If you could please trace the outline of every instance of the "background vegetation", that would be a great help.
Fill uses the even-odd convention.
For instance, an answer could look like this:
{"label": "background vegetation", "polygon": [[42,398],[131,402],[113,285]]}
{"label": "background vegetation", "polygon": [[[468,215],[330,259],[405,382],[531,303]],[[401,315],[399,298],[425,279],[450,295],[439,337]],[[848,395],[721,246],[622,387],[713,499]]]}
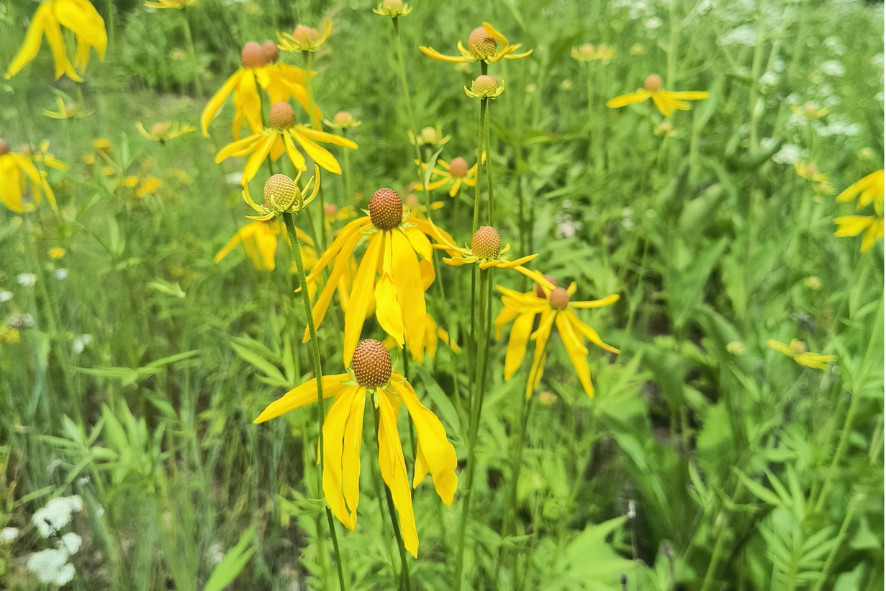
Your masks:
{"label": "background vegetation", "polygon": [[[530,418],[517,491],[518,535],[500,536],[526,370],[503,382],[504,340],[494,344],[477,458],[476,507],[468,526],[470,589],[879,589],[883,581],[883,246],[859,253],[860,238],[835,238],[833,219],[854,209],[833,199],[836,193],[883,165],[883,6],[854,2],[570,1],[430,2],[399,19],[417,127],[438,125],[450,136],[443,158],[476,154],[477,106],[462,90],[477,72],[430,60],[416,49],[424,44],[449,53],[485,20],[534,54],[496,67],[507,88],[491,107],[498,230],[517,255],[540,253],[533,266],[565,283],[575,280],[582,300],[621,293],[619,304],[590,313],[591,324],[622,354],[590,353],[597,397],[585,397],[562,347],[553,346]],[[352,195],[341,178],[324,175],[326,201],[363,208],[376,188],[390,186],[407,195],[416,177],[390,24],[365,2],[308,3],[202,0],[186,10],[198,52],[189,60],[181,11],[150,11],[137,2],[97,2],[111,36],[107,60],[91,62],[83,85],[53,80],[48,48],[24,72],[0,84],[2,136],[14,149],[50,140],[49,151],[71,168],[47,171],[60,205],[20,216],[0,210],[0,319],[17,332],[0,343],[0,526],[20,529],[17,538],[0,543],[0,588],[31,589],[41,585],[25,565],[31,553],[51,546],[32,516],[53,497],[78,495],[84,503],[67,529],[83,536],[70,589],[215,589],[237,574],[231,589],[335,588],[313,465],[314,413],[298,411],[260,427],[250,422],[266,404],[310,375],[309,349],[300,345],[305,318],[285,273],[258,272],[238,250],[216,265],[212,258],[244,221],[234,160],[214,165],[214,153],[228,141],[229,104],[206,140],[197,132],[159,145],[136,134],[135,122],[177,121],[195,125],[208,97],[239,65],[240,46],[330,16],[336,29],[315,60],[317,101],[327,118],[345,109],[364,123],[348,133],[361,147],[350,155]],[[356,533],[338,530],[349,590],[391,588],[397,549],[367,474]],[[460,503],[445,508],[426,484],[414,493],[421,549],[410,565],[413,589],[449,587]],[[441,345],[436,356],[409,366],[420,397],[439,415],[462,460],[466,456],[461,401],[454,396],[460,358]],[[650,103],[607,110],[605,100],[637,89],[651,73],[661,74],[668,90],[708,90],[711,97],[665,121]],[[439,324],[462,341],[467,299],[451,268],[437,269],[449,298],[428,297]],[[11,61],[37,3],[15,0],[0,6],[0,65]],[[815,352],[837,355],[824,371],[800,366],[765,343],[797,338]],[[340,335],[334,321],[320,327],[325,369],[339,373]],[[617,51],[609,62],[578,62],[569,53],[582,43],[607,44]],[[453,201],[443,194],[439,224],[465,244],[472,230],[452,217]],[[84,117],[58,120],[43,116],[59,97],[83,110]],[[500,273],[496,283],[527,291],[531,286]]]}

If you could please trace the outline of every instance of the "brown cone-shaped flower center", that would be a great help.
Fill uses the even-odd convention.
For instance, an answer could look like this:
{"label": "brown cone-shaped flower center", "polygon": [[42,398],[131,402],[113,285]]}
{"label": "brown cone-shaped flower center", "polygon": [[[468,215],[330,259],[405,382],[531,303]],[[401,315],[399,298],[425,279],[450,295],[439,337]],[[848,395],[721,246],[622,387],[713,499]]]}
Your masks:
{"label": "brown cone-shaped flower center", "polygon": [[342,127],[346,127],[350,125],[353,121],[353,116],[349,112],[341,111],[335,114],[333,122],[338,126]]}
{"label": "brown cone-shaped flower center", "polygon": [[271,128],[277,130],[289,129],[295,125],[295,115],[292,106],[287,102],[277,102],[271,106],[269,113],[269,123]]}
{"label": "brown cone-shaped flower center", "polygon": [[376,388],[384,385],[389,381],[392,373],[391,359],[388,351],[379,341],[372,339],[365,339],[358,344],[353,354],[351,367],[358,384],[368,388]]}
{"label": "brown cone-shaped flower center", "polygon": [[654,74],[647,77],[644,82],[644,89],[649,92],[657,92],[661,89],[662,85],[662,81],[659,75]]}
{"label": "brown cone-shaped flower center", "polygon": [[277,63],[279,56],[279,50],[275,42],[271,40],[266,40],[262,45],[267,63]]}
{"label": "brown cone-shaped flower center", "polygon": [[[536,284],[535,293],[538,298],[545,299],[545,295],[541,285]],[[545,274],[543,277],[556,288],[557,282],[552,275]]]}
{"label": "brown cone-shaped flower center", "polygon": [[471,91],[475,94],[483,96],[492,96],[496,91],[496,81],[493,77],[486,75],[480,75],[472,83]]}
{"label": "brown cone-shaped flower center", "polygon": [[266,53],[263,47],[256,42],[250,41],[243,46],[241,53],[241,63],[244,68],[256,68],[265,66],[267,61]]}
{"label": "brown cone-shaped flower center", "polygon": [[0,156],[8,154],[10,152],[10,148],[8,144],[5,140],[1,139],[0,140]]}
{"label": "brown cone-shaped flower center", "polygon": [[292,36],[296,43],[302,46],[308,46],[313,44],[319,39],[319,34],[316,29],[303,25],[297,25],[293,32]]}
{"label": "brown cone-shaped flower center", "polygon": [[792,340],[789,346],[790,350],[792,351],[794,355],[800,355],[806,353],[807,349],[806,345],[803,341]]}
{"label": "brown cone-shaped flower center", "polygon": [[275,174],[266,181],[264,188],[265,207],[270,210],[279,212],[288,211],[299,197],[300,193],[297,186],[294,181],[287,176],[282,174]]}
{"label": "brown cone-shaped flower center", "polygon": [[376,191],[369,202],[369,212],[372,223],[380,230],[391,230],[399,226],[402,220],[403,210],[403,204],[399,195],[394,191],[388,188],[383,188]]}
{"label": "brown cone-shaped flower center", "polygon": [[335,216],[338,212],[338,208],[334,204],[326,203],[324,206],[324,215],[331,218]]}
{"label": "brown cone-shaped flower center", "polygon": [[481,26],[473,30],[469,36],[468,42],[469,50],[481,59],[485,59],[495,54],[497,47],[497,42],[486,32],[485,28]]}
{"label": "brown cone-shaped flower center", "polygon": [[451,175],[455,178],[463,178],[467,175],[468,169],[468,163],[464,159],[460,157],[456,157],[451,161],[450,166],[450,171]]}
{"label": "brown cone-shaped flower center", "polygon": [[490,260],[499,258],[501,244],[500,237],[496,230],[490,226],[482,226],[473,234],[471,245],[471,249],[473,254],[483,259]]}
{"label": "brown cone-shaped flower center", "polygon": [[156,136],[161,137],[167,135],[171,127],[171,123],[167,122],[157,122],[152,125],[151,129],[151,133]]}
{"label": "brown cone-shaped flower center", "polygon": [[557,287],[552,290],[549,296],[549,303],[551,307],[556,310],[565,310],[569,301],[569,296],[566,290],[560,287]]}

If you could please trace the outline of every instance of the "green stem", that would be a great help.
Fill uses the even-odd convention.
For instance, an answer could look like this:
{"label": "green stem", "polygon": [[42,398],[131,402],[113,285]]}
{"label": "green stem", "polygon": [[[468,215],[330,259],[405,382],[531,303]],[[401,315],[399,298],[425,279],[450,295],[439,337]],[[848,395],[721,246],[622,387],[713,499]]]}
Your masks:
{"label": "green stem", "polygon": [[830,571],[838,551],[842,548],[842,541],[845,539],[848,528],[851,523],[855,513],[857,504],[862,498],[860,495],[856,495],[850,501],[847,510],[836,537],[837,543],[835,543],[829,553],[825,563],[821,571],[821,575],[812,591],[820,591],[827,580]]}
{"label": "green stem", "polygon": [[202,100],[204,95],[199,67],[196,56],[195,46],[193,40],[191,27],[186,8],[182,8],[181,12],[184,23],[184,31],[189,55],[194,71],[194,81],[198,99]]}
{"label": "green stem", "polygon": [[[477,148],[478,178],[475,187],[475,196],[473,213],[472,234],[476,232],[479,226],[480,194],[479,169],[483,160],[485,138],[486,136],[485,130],[487,119],[487,105],[488,99],[484,98],[481,100],[479,120]],[[488,162],[488,153],[487,155],[487,164]]]}
{"label": "green stem", "polygon": [[[411,585],[405,547],[400,529],[395,506],[394,505],[390,490],[386,485],[385,493],[389,515],[398,545],[402,567],[400,578],[400,588],[407,591],[411,591]],[[379,411],[377,405],[373,404],[373,413],[376,435],[376,440],[378,440],[379,422]]]}
{"label": "green stem", "polygon": [[[400,80],[402,85],[405,104],[411,132],[415,141],[413,142],[418,176],[425,196],[426,216],[430,221],[432,219],[431,200],[422,166],[423,160],[418,140],[419,136],[414,113],[406,74],[406,70],[399,27],[399,22],[398,17],[392,18],[394,40],[395,44],[395,51],[398,63]],[[428,167],[432,166],[432,162],[428,162]]]}
{"label": "green stem", "polygon": [[[714,581],[714,575],[719,564],[720,558],[724,550],[724,545],[726,537],[723,533],[723,529],[728,526],[727,511],[724,505],[714,522],[715,527],[712,535],[716,540],[711,559],[702,584],[701,591],[706,591],[710,588]],[[734,493],[731,495],[730,500],[734,501],[739,496],[743,490],[743,483],[738,479]]]}
{"label": "green stem", "polygon": [[[304,63],[305,77],[305,90],[308,97],[308,107],[311,124],[312,129],[320,131],[321,127],[319,119],[316,114],[311,73],[312,73],[312,52],[303,50],[302,54]],[[319,229],[320,235],[320,240],[318,246],[320,250],[325,250],[327,245],[325,224],[322,217]],[[321,188],[318,194],[321,216],[325,215],[325,206],[324,193]]]}
{"label": "green stem", "polygon": [[[322,370],[319,347],[313,319],[304,266],[299,240],[295,230],[294,215],[290,213],[284,213],[283,217],[289,238],[292,258],[295,260],[302,299],[306,314],[306,320],[310,337],[312,358],[317,394],[317,418],[319,433],[319,455],[321,476],[324,468],[324,445],[323,424],[325,413],[325,406],[322,388]],[[339,549],[336,531],[333,525],[330,508],[326,505],[327,520],[330,524],[330,533],[335,551],[340,588],[344,591],[345,587],[342,563],[340,559]]]}

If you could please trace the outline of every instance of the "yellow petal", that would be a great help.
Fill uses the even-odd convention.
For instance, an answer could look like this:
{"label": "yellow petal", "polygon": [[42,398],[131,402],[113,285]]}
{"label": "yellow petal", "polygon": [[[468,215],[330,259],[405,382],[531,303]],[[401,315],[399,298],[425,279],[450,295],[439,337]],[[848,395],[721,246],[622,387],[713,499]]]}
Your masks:
{"label": "yellow petal", "polygon": [[[267,406],[257,418],[253,420],[254,424],[262,423],[279,416],[289,411],[317,401],[316,378],[313,378],[303,384],[291,390],[278,399]],[[344,387],[342,383],[351,379],[349,374],[338,374],[331,376],[322,376],[321,383],[324,399],[336,395]]]}
{"label": "yellow petal", "polygon": [[201,114],[200,121],[201,127],[204,137],[209,137],[208,130],[208,126],[228,97],[239,84],[239,80],[243,73],[241,69],[228,78],[219,90],[213,96],[207,104]]}
{"label": "yellow petal", "polygon": [[653,101],[660,112],[663,116],[668,117],[673,115],[677,107],[675,103],[677,101],[672,101],[662,92],[652,93]]}
{"label": "yellow petal", "polygon": [[873,221],[873,218],[868,216],[845,216],[838,217],[834,220],[838,227],[834,235],[838,237],[856,236],[868,228]]}
{"label": "yellow petal", "polygon": [[302,155],[296,148],[289,134],[283,134],[284,143],[287,155],[295,168],[299,170],[307,170],[305,159]]}
{"label": "yellow petal", "polygon": [[[391,381],[391,387],[396,391],[407,410],[415,426],[417,442],[421,449],[425,467],[431,474],[436,492],[445,504],[451,505],[458,483],[458,478],[456,473],[457,459],[454,447],[448,440],[443,425],[434,413],[421,404],[412,387],[401,375],[394,374]],[[417,468],[413,482],[413,488],[417,487],[424,475]]]}
{"label": "yellow petal", "polygon": [[620,353],[619,349],[616,348],[603,342],[596,331],[588,325],[582,322],[578,317],[574,310],[568,308],[565,312],[573,326],[590,341],[596,346],[613,353]]}
{"label": "yellow petal", "polygon": [[419,50],[426,55],[434,59],[450,63],[461,63],[471,61],[463,56],[448,56],[440,53],[430,47],[420,46]]}
{"label": "yellow petal", "polygon": [[794,358],[794,352],[789,346],[777,341],[773,339],[769,339],[765,342],[769,347],[789,357]]}
{"label": "yellow petal", "polygon": [[392,267],[391,271],[396,288],[396,292],[402,313],[402,320],[410,350],[415,359],[421,360],[424,343],[426,312],[426,306],[420,266],[410,240],[398,229],[394,229],[391,233]]}
{"label": "yellow petal", "polygon": [[324,447],[323,488],[324,495],[331,511],[346,527],[353,530],[356,523],[356,514],[353,509],[349,510],[342,491],[343,481],[343,473],[352,466],[344,466],[344,441],[346,436],[345,429],[353,407],[355,398],[365,398],[361,394],[366,391],[358,386],[353,385],[344,388],[330,408],[325,418],[323,426]]}
{"label": "yellow petal", "polygon": [[379,466],[382,476],[390,491],[398,514],[401,533],[405,548],[413,557],[417,557],[418,541],[411,496],[403,453],[397,428],[397,414],[393,405],[396,401],[384,390],[378,389],[377,394],[379,417],[378,443],[379,447]]}
{"label": "yellow petal", "polygon": [[524,313],[519,315],[512,326],[508,342],[505,363],[504,375],[505,380],[509,380],[519,368],[526,352],[529,337],[531,332],[535,314],[531,313]]}
{"label": "yellow petal", "polygon": [[366,251],[361,262],[354,280],[350,295],[348,307],[345,314],[344,342],[343,347],[343,360],[345,367],[350,366],[351,358],[359,340],[365,318],[373,292],[373,284],[382,252],[383,240],[381,231],[371,237]]}
{"label": "yellow petal", "polygon": [[357,149],[358,145],[350,139],[326,132],[320,131],[305,127],[299,127],[299,133],[310,139],[324,143],[328,143],[352,149]]}
{"label": "yellow petal", "polygon": [[10,155],[0,156],[0,179],[2,179],[2,187],[0,187],[0,201],[7,207],[14,212],[23,214],[26,209],[23,202],[21,171]]}
{"label": "yellow petal", "polygon": [[235,92],[235,104],[240,112],[248,121],[253,132],[257,132],[262,129],[261,108],[261,99],[258,92],[258,88],[254,74],[251,70],[246,70],[245,74],[240,77],[239,83]]}
{"label": "yellow petal", "polygon": [[590,378],[590,371],[587,360],[588,351],[574,331],[569,321],[569,317],[565,314],[559,313],[556,317],[556,325],[560,333],[562,341],[573,366],[586,394],[590,397],[594,397],[594,390]]}
{"label": "yellow petal", "polygon": [[678,100],[702,100],[708,98],[709,93],[705,91],[678,91],[674,92],[668,91],[661,91],[665,93],[671,98]]}
{"label": "yellow petal", "polygon": [[652,94],[650,92],[643,90],[638,90],[638,91],[616,97],[607,101],[606,106],[612,108],[619,108],[631,104],[642,102],[649,98]]}
{"label": "yellow petal", "polygon": [[260,168],[264,163],[274,143],[277,138],[277,134],[272,134],[262,138],[262,140],[256,144],[254,151],[248,160],[241,179],[241,183],[245,185],[254,178]]}
{"label": "yellow petal", "polygon": [[[394,339],[399,347],[403,348],[404,338],[404,329],[401,306],[397,300],[396,294],[397,290],[391,275],[386,272],[377,280],[375,288],[376,316],[381,328]],[[388,258],[389,253],[382,255]]]}
{"label": "yellow petal", "polygon": [[314,160],[314,162],[323,168],[335,174],[341,174],[341,169],[339,164],[335,158],[329,151],[315,143],[304,135],[299,131],[290,130],[288,133],[293,137],[305,152],[309,156]]}
{"label": "yellow petal", "polygon": [[569,302],[569,308],[589,309],[603,307],[612,304],[620,299],[620,294],[611,294],[601,299],[588,301]]}
{"label": "yellow petal", "polygon": [[344,435],[344,448],[341,459],[343,474],[342,486],[345,502],[356,520],[356,515],[359,497],[360,453],[365,402],[366,398],[365,389],[360,388],[352,403]]}
{"label": "yellow petal", "polygon": [[5,75],[6,79],[10,78],[20,71],[25,65],[34,59],[39,51],[40,44],[43,36],[43,26],[45,26],[45,16],[42,16],[49,7],[44,4],[38,8],[33,17],[24,39],[22,46],[13,58],[8,67]]}
{"label": "yellow petal", "polygon": [[219,163],[229,157],[236,156],[241,156],[253,152],[258,144],[263,140],[263,136],[259,135],[251,135],[247,137],[233,142],[223,147],[217,154],[214,162]]}

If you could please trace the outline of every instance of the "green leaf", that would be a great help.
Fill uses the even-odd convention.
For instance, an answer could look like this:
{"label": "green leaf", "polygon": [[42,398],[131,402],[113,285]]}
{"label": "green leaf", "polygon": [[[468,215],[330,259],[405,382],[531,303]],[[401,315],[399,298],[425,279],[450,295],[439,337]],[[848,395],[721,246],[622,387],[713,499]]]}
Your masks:
{"label": "green leaf", "polygon": [[254,548],[250,547],[255,535],[256,527],[252,526],[242,534],[237,544],[228,551],[213,571],[202,591],[220,591],[228,585],[242,572],[254,553]]}

